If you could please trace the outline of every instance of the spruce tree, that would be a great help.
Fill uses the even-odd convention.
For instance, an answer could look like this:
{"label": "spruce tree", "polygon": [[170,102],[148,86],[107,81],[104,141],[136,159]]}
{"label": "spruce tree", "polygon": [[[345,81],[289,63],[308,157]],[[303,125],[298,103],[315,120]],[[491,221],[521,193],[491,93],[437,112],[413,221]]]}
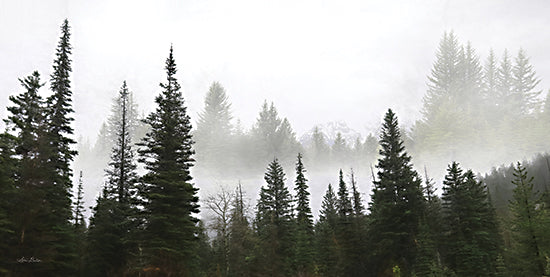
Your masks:
{"label": "spruce tree", "polygon": [[70,57],[72,49],[70,42],[70,27],[67,19],[61,25],[61,36],[56,51],[56,57],[53,63],[53,72],[50,76],[50,88],[52,92],[51,96],[46,99],[46,111],[47,129],[44,144],[47,152],[45,156],[47,188],[46,197],[51,204],[51,212],[48,216],[47,222],[51,223],[48,236],[54,238],[52,242],[55,254],[55,274],[65,275],[74,271],[76,255],[75,251],[74,238],[70,222],[72,216],[71,209],[72,170],[70,166],[77,153],[73,148],[75,141],[71,136],[75,133],[70,123],[75,120],[71,115],[74,111],[72,107],[72,96],[70,76],[72,70]]}
{"label": "spruce tree", "polygon": [[533,66],[529,63],[529,59],[524,51],[521,47],[515,59],[515,64],[512,69],[512,74],[513,78],[512,89],[516,100],[520,102],[522,114],[527,114],[539,111],[541,104],[539,97],[542,91],[535,89],[541,80],[537,78],[536,73],[533,68]]}
{"label": "spruce tree", "polygon": [[352,188],[352,200],[353,212],[354,216],[359,217],[365,214],[364,213],[365,208],[362,202],[361,194],[360,193],[357,187],[355,175],[353,169],[351,171],[350,180]]}
{"label": "spruce tree", "polygon": [[421,181],[412,167],[411,158],[405,151],[397,119],[391,108],[385,115],[380,137],[381,157],[378,161],[378,178],[374,183],[370,206],[370,228],[368,236],[372,250],[372,257],[371,262],[373,268],[369,270],[375,274],[391,271],[397,265],[405,275],[409,275],[416,257],[417,247],[416,239],[418,235],[420,219],[424,208],[424,201],[421,189]]}
{"label": "spruce tree", "polygon": [[499,251],[497,224],[488,196],[485,186],[475,178],[474,174],[469,170],[464,173],[457,163],[453,162],[448,168],[448,173],[445,178],[443,190],[443,222],[445,227],[444,232],[445,249],[444,258],[448,266],[459,276],[494,276],[496,272],[496,264]]}
{"label": "spruce tree", "polygon": [[87,229],[86,224],[84,217],[84,210],[85,212],[83,197],[83,174],[81,170],[79,173],[79,180],[78,178],[76,193],[74,201],[73,214],[73,223],[75,235],[77,239],[76,244],[76,249],[78,257],[78,275],[83,276],[85,249],[85,240],[77,238],[85,238]]}
{"label": "spruce tree", "polygon": [[499,107],[499,112],[505,112],[505,115],[516,115],[520,114],[521,103],[514,101],[513,96],[513,74],[512,72],[513,68],[511,58],[506,48],[501,60],[498,70],[497,76],[497,80],[498,96],[495,101]]}
{"label": "spruce tree", "polygon": [[282,167],[276,158],[269,165],[265,174],[266,186],[261,188],[260,197],[257,204],[256,227],[260,242],[257,255],[259,258],[260,268],[263,268],[262,272],[270,276],[285,276],[292,275],[292,249],[294,248],[292,208],[292,198],[285,184],[285,175]]}
{"label": "spruce tree", "polygon": [[539,276],[544,276],[545,272],[545,261],[541,247],[542,241],[541,234],[548,230],[542,230],[541,218],[542,214],[542,210],[536,206],[540,206],[539,199],[539,195],[533,191],[533,177],[528,177],[528,173],[526,169],[519,161],[514,168],[513,179],[512,184],[516,186],[513,191],[513,198],[509,205],[513,216],[511,222],[512,237],[514,244],[512,248],[512,259],[511,268],[513,273],[518,275]]}
{"label": "spruce tree", "polygon": [[207,168],[210,172],[214,169],[218,171],[223,170],[228,164],[232,164],[231,149],[231,137],[233,128],[231,123],[232,117],[230,109],[231,105],[224,89],[221,84],[217,82],[213,82],[208,91],[204,101],[204,109],[199,115],[197,126],[194,136],[196,141],[197,159],[201,165]]}
{"label": "spruce tree", "polygon": [[339,174],[339,184],[337,206],[338,214],[341,220],[342,219],[346,219],[353,214],[353,209],[351,201],[349,196],[349,192],[347,188],[346,184],[344,180],[343,173],[342,169],[340,169]]}
{"label": "spruce tree", "polygon": [[80,171],[79,176],[77,189],[77,193],[75,197],[74,206],[74,210],[73,215],[74,223],[73,223],[76,229],[82,228],[82,227],[86,228],[85,224],[83,212],[84,212],[83,195],[83,176],[82,171]]}
{"label": "spruce tree", "polygon": [[19,80],[25,91],[19,95],[9,97],[13,105],[7,108],[11,114],[6,121],[8,128],[15,132],[16,140],[15,149],[18,159],[18,167],[16,171],[14,202],[19,204],[12,207],[14,223],[14,233],[17,243],[14,247],[10,260],[35,258],[42,261],[34,266],[30,267],[25,263],[16,264],[12,270],[14,274],[25,276],[44,274],[51,274],[55,267],[58,260],[56,256],[58,243],[66,243],[66,241],[58,242],[59,236],[52,237],[50,233],[54,225],[49,220],[55,210],[54,204],[48,196],[49,187],[52,183],[47,182],[49,176],[45,170],[46,156],[48,152],[44,148],[46,130],[46,124],[44,102],[37,91],[43,86],[39,73],[35,71],[30,76]]}
{"label": "spruce tree", "polygon": [[426,207],[422,216],[420,225],[418,242],[419,246],[417,258],[414,267],[414,271],[417,276],[446,276],[445,272],[440,260],[439,245],[442,228],[441,217],[441,201],[435,192],[434,184],[432,179],[428,177],[426,169],[423,190],[424,196],[426,200]]}
{"label": "spruce tree", "polygon": [[295,182],[296,198],[297,203],[296,208],[296,220],[297,224],[296,237],[295,262],[298,276],[309,276],[313,274],[313,261],[314,257],[313,234],[313,218],[310,206],[310,194],[308,190],[307,180],[304,174],[306,171],[302,162],[302,155],[298,154],[296,165],[296,178]]}
{"label": "spruce tree", "polygon": [[251,131],[252,138],[256,147],[255,152],[257,156],[253,160],[254,164],[261,164],[270,160],[274,157],[279,157],[282,164],[290,163],[294,154],[299,150],[299,145],[296,139],[295,134],[286,118],[280,118],[273,102],[269,106],[266,101],[265,101],[254,126]]}
{"label": "spruce tree", "polygon": [[[135,263],[137,248],[135,240],[136,218],[137,210],[136,187],[137,177],[135,160],[131,142],[130,121],[129,113],[130,95],[126,82],[123,82],[117,100],[120,108],[115,111],[110,118],[117,119],[116,141],[113,147],[109,167],[105,170],[107,179],[102,194],[98,200],[90,226],[88,234],[89,240],[88,250],[91,256],[86,272],[93,272],[97,275],[109,275],[114,276],[121,275],[133,270],[128,265]],[[109,245],[114,246],[107,248],[103,245]]]}
{"label": "spruce tree", "polygon": [[197,269],[197,220],[195,216],[199,211],[197,189],[191,182],[190,168],[194,163],[192,145],[191,125],[180,87],[175,75],[177,71],[172,46],[166,62],[167,81],[160,84],[162,91],[155,99],[158,107],[143,121],[152,127],[140,144],[140,161],[145,164],[146,173],[142,179],[143,184],[140,195],[145,201],[142,214],[145,224],[141,244],[143,250],[144,260],[148,268],[158,268],[163,274],[192,275]]}
{"label": "spruce tree", "polygon": [[229,260],[228,258],[229,266],[229,276],[250,276],[251,272],[251,268],[249,262],[248,262],[253,253],[254,241],[253,231],[250,225],[246,212],[247,209],[245,203],[241,184],[239,184],[236,190],[231,213],[231,221],[229,227]]}
{"label": "spruce tree", "polygon": [[317,257],[316,259],[317,265],[322,276],[338,276],[339,271],[337,267],[338,257],[336,239],[336,227],[338,218],[337,203],[337,198],[330,183],[323,198],[319,219],[315,227]]}

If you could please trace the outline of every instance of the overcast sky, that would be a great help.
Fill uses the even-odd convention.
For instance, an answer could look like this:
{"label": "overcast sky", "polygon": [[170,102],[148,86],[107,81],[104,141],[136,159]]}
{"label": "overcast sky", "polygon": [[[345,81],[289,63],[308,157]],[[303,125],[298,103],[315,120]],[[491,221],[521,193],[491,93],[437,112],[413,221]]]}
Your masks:
{"label": "overcast sky", "polygon": [[296,0],[260,1],[256,0],[210,1],[201,0],[145,1],[46,1],[0,0],[0,117],[5,118],[8,95],[21,92],[18,80],[37,69],[48,81],[63,19],[68,18],[72,29],[74,107],[76,111],[76,133],[94,139],[103,120],[109,111],[112,99],[125,79],[139,101],[141,111],[150,112],[154,107],[153,99],[160,91],[158,84],[165,78],[164,64],[171,43],[179,70],[178,75],[194,123],[203,105],[204,96],[213,81],[219,81],[226,89],[233,106],[234,115],[248,128],[254,121],[265,98],[274,102],[282,116],[288,117],[299,135],[318,123],[344,121],[363,134],[371,128],[378,126],[386,109],[390,107],[396,110],[401,121],[410,124],[419,117],[422,96],[426,90],[426,78],[433,63],[438,43],[444,31],[452,29],[462,42],[470,41],[484,60],[491,46],[499,56],[506,47],[515,55],[521,46],[525,49],[542,81],[539,88],[547,91],[550,87],[550,1],[544,1],[303,1]]}

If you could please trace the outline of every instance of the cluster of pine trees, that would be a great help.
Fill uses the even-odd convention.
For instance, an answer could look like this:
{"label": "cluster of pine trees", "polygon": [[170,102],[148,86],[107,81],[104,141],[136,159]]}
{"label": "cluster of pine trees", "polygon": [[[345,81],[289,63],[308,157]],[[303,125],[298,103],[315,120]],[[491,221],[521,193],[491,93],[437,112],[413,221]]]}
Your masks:
{"label": "cluster of pine trees", "polygon": [[[428,79],[428,90],[423,99],[422,117],[413,127],[410,134],[412,151],[421,163],[439,163],[449,160],[460,160],[472,167],[488,169],[488,165],[496,165],[506,161],[512,161],[541,152],[547,151],[550,145],[547,139],[547,131],[550,127],[550,93],[545,97],[537,87],[540,81],[525,51],[520,48],[514,58],[506,49],[499,59],[492,49],[483,63],[471,44],[462,45],[452,31],[444,34],[440,42],[435,61]],[[471,155],[472,151],[480,155]]]}
{"label": "cluster of pine trees", "polygon": [[[495,171],[481,180],[470,170],[464,171],[456,161],[448,166],[440,198],[435,192],[435,184],[427,175],[422,179],[413,167],[411,157],[405,150],[405,137],[400,128],[395,113],[390,109],[385,115],[378,139],[370,136],[364,146],[359,140],[356,151],[344,148],[341,136],[328,152],[321,133],[314,131],[312,150],[306,151],[306,159],[287,119],[279,117],[273,104],[264,103],[248,144],[239,145],[243,149],[254,149],[255,157],[244,162],[261,161],[267,167],[254,211],[250,211],[240,185],[235,192],[221,191],[205,200],[206,207],[216,215],[210,233],[198,217],[199,209],[198,189],[192,182],[191,169],[195,163],[194,137],[201,138],[202,144],[196,146],[198,162],[223,165],[241,160],[240,156],[224,155],[223,147],[237,147],[239,143],[224,139],[215,130],[229,137],[236,133],[228,123],[231,118],[227,98],[220,84],[214,82],[205,101],[205,111],[199,118],[199,127],[193,132],[180,85],[176,78],[177,68],[171,47],[165,64],[166,80],[160,84],[162,91],[155,99],[156,109],[143,120],[145,131],[141,140],[134,139],[139,131],[135,105],[126,82],[121,85],[108,130],[111,146],[105,181],[88,224],[83,213],[83,176],[80,172],[73,201],[71,163],[77,154],[74,150],[70,77],[71,69],[70,26],[65,20],[50,80],[51,95],[44,100],[38,93],[43,84],[37,71],[20,80],[24,92],[11,97],[5,132],[0,137],[0,274],[8,276],[519,276],[545,276],[550,274],[550,198],[549,193],[539,193],[524,164],[514,164],[512,177]],[[365,207],[353,170],[347,182],[341,169],[337,186],[329,184],[323,199],[319,219],[315,221],[312,214],[306,164],[318,162],[319,155],[371,155],[377,148],[378,152],[370,202]],[[532,83],[527,90],[519,90],[516,83],[511,97],[523,99],[517,112],[528,117],[539,113]],[[488,194],[501,185],[512,190],[509,204],[503,206],[505,217],[492,206],[497,198]],[[435,76],[425,103],[447,100],[447,92],[465,93],[461,82],[460,91],[447,90],[437,91]],[[294,194],[288,186],[284,166],[290,160],[295,166]],[[475,60],[470,46],[460,49],[458,63],[463,69],[466,60]],[[511,80],[518,80],[517,67],[523,64],[521,51]],[[456,41],[452,33],[444,36],[442,45]],[[470,76],[473,71],[461,69],[461,76]],[[437,76],[440,65],[436,64],[433,74]],[[138,174],[138,166],[143,166],[143,174]],[[217,126],[213,130],[202,126]]]}

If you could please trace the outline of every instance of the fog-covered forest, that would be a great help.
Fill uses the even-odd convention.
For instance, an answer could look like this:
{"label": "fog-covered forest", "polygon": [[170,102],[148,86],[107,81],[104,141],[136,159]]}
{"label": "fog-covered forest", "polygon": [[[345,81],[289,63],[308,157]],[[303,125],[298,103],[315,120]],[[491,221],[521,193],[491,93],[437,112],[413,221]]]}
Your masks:
{"label": "fog-covered forest", "polygon": [[449,29],[431,39],[440,41],[432,50],[431,69],[423,73],[425,85],[417,118],[388,106],[377,122],[365,122],[368,131],[353,129],[337,115],[347,111],[327,110],[336,119],[295,130],[295,124],[283,111],[302,109],[304,103],[297,101],[279,105],[268,97],[257,107],[254,119],[240,118],[235,97],[228,84],[211,78],[199,111],[190,113],[188,95],[181,80],[186,68],[177,43],[166,45],[162,65],[151,70],[158,78],[153,103],[141,102],[132,82],[122,79],[110,89],[111,98],[108,115],[97,115],[90,126],[99,126],[96,140],[75,132],[75,119],[79,113],[73,101],[82,90],[73,81],[79,59],[74,52],[74,32],[70,18],[63,21],[57,35],[57,43],[48,72],[32,71],[18,77],[19,88],[4,99],[6,109],[0,141],[0,273],[4,276],[550,276],[550,94],[536,68],[527,47],[494,49],[489,45],[475,45]]}

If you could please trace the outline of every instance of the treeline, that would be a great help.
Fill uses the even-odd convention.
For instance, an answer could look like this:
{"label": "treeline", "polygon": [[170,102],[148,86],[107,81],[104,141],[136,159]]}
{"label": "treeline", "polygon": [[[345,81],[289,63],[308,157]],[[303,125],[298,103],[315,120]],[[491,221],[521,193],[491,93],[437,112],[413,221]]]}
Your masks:
{"label": "treeline", "polygon": [[420,163],[432,165],[451,160],[460,160],[472,167],[488,170],[490,166],[521,159],[549,150],[550,144],[547,138],[550,127],[550,94],[543,95],[541,90],[537,88],[540,80],[524,49],[519,49],[513,57],[505,48],[499,58],[492,49],[482,62],[471,43],[461,44],[453,32],[447,32],[441,39],[434,64],[428,78],[428,90],[423,99],[422,118],[416,122],[410,133],[412,152]]}
{"label": "treeline", "polygon": [[[77,153],[73,150],[71,88],[70,84],[71,60],[70,27],[65,20],[50,80],[51,95],[44,100],[38,92],[43,85],[37,72],[20,80],[24,91],[10,98],[9,115],[5,121],[8,128],[0,137],[0,273],[7,276],[520,276],[543,276],[549,274],[550,207],[547,194],[538,194],[524,164],[515,164],[511,179],[496,181],[487,187],[492,176],[486,176],[483,183],[471,170],[463,170],[456,161],[448,165],[441,197],[436,194],[433,181],[427,176],[421,178],[414,168],[395,114],[391,109],[386,112],[377,140],[371,135],[368,151],[356,149],[340,156],[347,160],[351,154],[361,157],[377,148],[378,153],[370,201],[366,208],[353,171],[346,182],[342,169],[338,173],[338,184],[329,184],[323,199],[319,219],[315,221],[312,215],[306,165],[320,163],[328,152],[332,160],[343,142],[333,142],[332,149],[315,152],[302,148],[297,142],[288,120],[279,117],[275,108],[266,102],[249,137],[254,139],[243,145],[240,151],[251,150],[255,158],[245,161],[254,167],[267,167],[257,203],[251,211],[240,185],[232,192],[222,190],[203,201],[216,216],[210,233],[198,217],[199,209],[198,189],[192,182],[191,170],[195,163],[224,164],[242,160],[220,148],[237,145],[227,138],[240,133],[226,124],[231,119],[223,90],[217,82],[212,85],[197,130],[193,132],[180,85],[176,77],[177,69],[172,47],[165,64],[166,80],[160,84],[161,92],[155,99],[156,109],[143,119],[142,130],[137,125],[135,108],[128,85],[124,81],[116,98],[116,106],[106,132],[112,140],[105,181],[87,225],[83,213],[83,176],[80,172],[73,201],[70,164]],[[505,217],[496,212],[490,194],[498,188],[513,187]],[[283,163],[294,163],[295,169],[294,192],[288,187]],[[537,113],[535,102],[525,100],[530,109],[521,112],[528,116]],[[323,136],[314,132],[312,145],[326,147],[322,140]],[[443,41],[453,41],[454,35],[445,34]],[[197,144],[197,155],[193,146],[195,137],[203,142]],[[135,139],[140,129],[144,132],[143,138]],[[218,132],[232,135],[218,136]]]}

